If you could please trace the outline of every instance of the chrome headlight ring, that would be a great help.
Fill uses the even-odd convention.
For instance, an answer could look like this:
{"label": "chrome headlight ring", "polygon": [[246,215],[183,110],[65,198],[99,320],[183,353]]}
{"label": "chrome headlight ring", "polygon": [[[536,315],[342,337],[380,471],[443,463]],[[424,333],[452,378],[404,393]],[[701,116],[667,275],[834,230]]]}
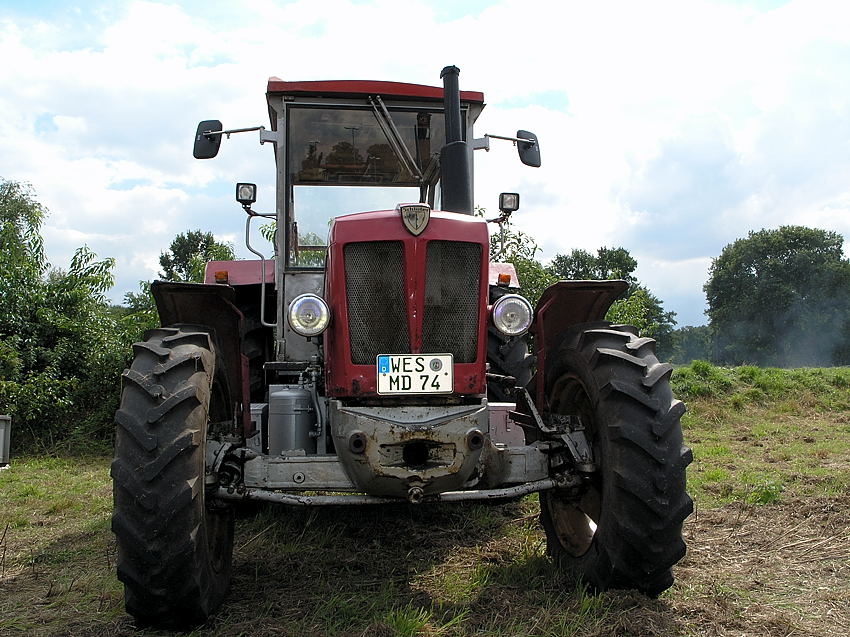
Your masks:
{"label": "chrome headlight ring", "polygon": [[310,337],[319,335],[329,326],[331,316],[328,305],[322,298],[315,294],[307,293],[296,297],[290,302],[287,313],[287,317],[290,327],[301,336]]}
{"label": "chrome headlight ring", "polygon": [[533,319],[533,310],[529,301],[520,295],[514,294],[508,294],[499,298],[492,306],[491,315],[494,326],[501,332],[508,336],[519,336],[528,331]]}

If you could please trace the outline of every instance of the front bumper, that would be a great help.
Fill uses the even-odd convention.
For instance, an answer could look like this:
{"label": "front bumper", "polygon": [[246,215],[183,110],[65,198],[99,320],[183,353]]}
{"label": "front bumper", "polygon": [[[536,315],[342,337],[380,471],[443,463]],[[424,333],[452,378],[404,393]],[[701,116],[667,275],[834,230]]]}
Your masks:
{"label": "front bumper", "polygon": [[344,405],[340,400],[331,400],[329,406],[329,421],[336,451],[346,473],[359,490],[374,496],[397,497],[410,497],[413,492],[424,496],[459,489],[476,478],[479,461],[489,433],[488,412],[485,399],[475,405],[435,406],[352,407]]}

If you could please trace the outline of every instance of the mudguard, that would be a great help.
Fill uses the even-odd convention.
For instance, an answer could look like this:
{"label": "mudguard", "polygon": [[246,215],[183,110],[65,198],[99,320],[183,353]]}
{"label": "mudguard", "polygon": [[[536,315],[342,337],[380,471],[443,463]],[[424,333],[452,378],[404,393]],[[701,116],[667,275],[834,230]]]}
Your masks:
{"label": "mudguard", "polygon": [[537,359],[537,370],[530,387],[538,405],[544,405],[543,383],[536,383],[536,378],[545,378],[546,353],[559,343],[564,332],[573,325],[602,320],[612,304],[629,286],[625,280],[587,280],[585,281],[558,281],[546,289],[537,304],[534,319],[530,331],[534,336],[534,348]]}
{"label": "mudguard", "polygon": [[165,327],[180,323],[197,325],[211,328],[222,363],[230,397],[229,413],[212,416],[221,420],[229,419],[235,416],[242,425],[245,436],[250,435],[250,398],[248,382],[248,359],[242,353],[241,337],[244,317],[234,303],[235,295],[234,289],[228,285],[166,282],[157,280],[151,284],[151,291],[156,303],[161,325]]}

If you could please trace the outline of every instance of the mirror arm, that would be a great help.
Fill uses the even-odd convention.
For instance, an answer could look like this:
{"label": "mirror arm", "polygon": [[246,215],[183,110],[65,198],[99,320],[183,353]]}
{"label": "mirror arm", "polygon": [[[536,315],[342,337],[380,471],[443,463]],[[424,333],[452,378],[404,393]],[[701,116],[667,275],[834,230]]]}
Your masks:
{"label": "mirror arm", "polygon": [[483,149],[489,151],[490,149],[489,138],[510,141],[515,145],[518,143],[524,143],[528,144],[532,147],[538,143],[534,140],[490,134],[485,134],[483,138],[473,139],[473,150]]}
{"label": "mirror arm", "polygon": [[488,152],[490,151],[489,135],[485,134],[484,138],[476,138],[472,140],[472,150],[478,150],[483,149]]}
{"label": "mirror arm", "polygon": [[258,127],[253,127],[234,129],[218,131],[205,131],[203,136],[211,137],[217,135],[225,135],[229,138],[231,134],[238,133],[256,131],[261,130],[265,128],[264,126],[256,126]]}
{"label": "mirror arm", "polygon": [[270,131],[265,128],[265,126],[257,126],[255,127],[250,127],[217,131],[204,131],[202,134],[206,137],[210,138],[217,135],[225,135],[229,139],[231,134],[241,133],[246,132],[259,131],[259,140],[261,145],[267,142],[278,143],[281,141],[281,136],[279,131]]}

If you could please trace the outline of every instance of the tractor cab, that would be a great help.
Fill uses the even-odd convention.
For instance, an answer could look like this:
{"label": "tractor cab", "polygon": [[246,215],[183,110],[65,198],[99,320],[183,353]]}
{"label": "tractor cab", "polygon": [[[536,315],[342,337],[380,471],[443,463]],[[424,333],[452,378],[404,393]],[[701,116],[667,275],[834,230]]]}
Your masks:
{"label": "tractor cab", "polygon": [[[279,140],[277,156],[278,210],[283,213],[287,229],[278,253],[285,255],[283,270],[290,271],[324,266],[327,236],[331,221],[340,215],[374,210],[394,210],[398,204],[417,202],[440,208],[440,151],[446,143],[442,91],[433,87],[389,82],[348,81],[330,82],[286,82],[272,77],[269,82],[267,95],[272,127]],[[464,91],[461,95],[462,137],[472,139],[472,125],[484,106],[482,93]]]}

